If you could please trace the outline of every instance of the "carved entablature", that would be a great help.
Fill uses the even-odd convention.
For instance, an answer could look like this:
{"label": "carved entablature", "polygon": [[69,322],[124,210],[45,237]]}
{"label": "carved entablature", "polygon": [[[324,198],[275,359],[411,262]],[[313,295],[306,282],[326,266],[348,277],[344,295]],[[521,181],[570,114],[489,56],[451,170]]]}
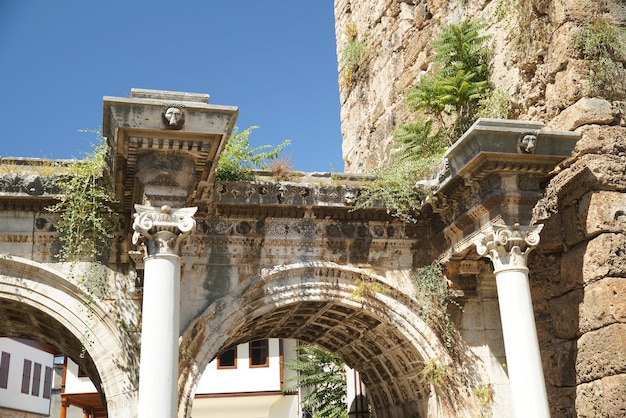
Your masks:
{"label": "carved entablature", "polygon": [[[166,157],[175,153],[189,160],[194,167],[192,175],[193,180],[191,190],[174,197],[179,206],[182,200],[186,206],[192,205],[205,207],[210,204],[216,162],[233,129],[238,111],[236,107],[212,105],[208,103],[208,95],[152,90],[133,89],[130,98],[104,97],[103,135],[107,137],[112,150],[112,168],[116,181],[115,195],[122,204],[122,208],[130,212],[134,204],[146,204],[143,200],[142,187],[136,187],[136,173],[139,169],[138,164],[145,155],[162,154]],[[171,188],[163,193],[153,193],[153,200],[166,201],[173,196]]]}
{"label": "carved entablature", "polygon": [[211,236],[246,237],[257,238],[278,238],[282,237],[303,240],[309,238],[338,239],[370,239],[401,240],[408,239],[403,223],[390,224],[383,222],[341,222],[329,220],[301,219],[266,219],[261,221],[252,219],[220,219],[210,218],[199,222],[198,228],[204,235]]}
{"label": "carved entablature", "polygon": [[216,203],[230,204],[281,205],[310,206],[326,206],[351,207],[355,204],[360,188],[355,186],[349,186],[313,185],[304,183],[266,182],[216,182],[215,199]]}
{"label": "carved entablature", "polygon": [[489,224],[500,222],[508,224],[526,224],[530,222],[533,208],[544,192],[539,185],[559,163],[570,156],[580,134],[575,132],[541,131],[542,123],[536,122],[488,119],[479,119],[445,154],[449,174],[435,188],[435,197],[432,208],[448,226],[442,232],[450,245],[448,256],[466,253],[472,246],[472,239]]}

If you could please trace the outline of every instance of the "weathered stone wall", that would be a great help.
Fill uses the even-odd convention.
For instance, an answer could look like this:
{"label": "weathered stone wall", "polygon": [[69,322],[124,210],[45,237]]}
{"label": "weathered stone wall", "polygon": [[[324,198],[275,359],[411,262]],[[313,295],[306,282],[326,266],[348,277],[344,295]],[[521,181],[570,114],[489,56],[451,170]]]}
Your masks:
{"label": "weathered stone wall", "polygon": [[388,161],[392,143],[392,133],[398,123],[409,121],[412,116],[402,102],[402,89],[414,84],[428,67],[428,43],[442,24],[459,21],[466,16],[482,17],[488,22],[492,35],[491,83],[513,95],[513,118],[541,121],[552,130],[579,130],[583,135],[571,159],[555,170],[544,198],[535,209],[534,222],[545,224],[539,248],[531,255],[530,264],[532,293],[552,417],[624,416],[626,412],[626,260],[626,126],[623,119],[626,75],[623,66],[626,57],[615,57],[619,71],[603,91],[592,91],[589,80],[589,64],[573,46],[581,26],[590,19],[605,19],[623,25],[626,21],[626,3],[618,1],[546,0],[493,1],[393,0],[335,0],[338,57],[349,40],[345,29],[353,23],[357,29],[357,39],[368,44],[368,55],[356,83],[340,85],[344,161],[346,172],[368,172]]}
{"label": "weathered stone wall", "polygon": [[531,280],[545,370],[553,417],[571,417],[623,416],[626,410],[626,305],[626,220],[626,130],[618,126],[604,126],[595,124],[582,126],[583,138],[579,141],[573,158],[550,182],[545,196],[535,209],[535,221],[547,224],[542,237],[544,241],[531,259]]}
{"label": "weathered stone wall", "polygon": [[[352,24],[356,29],[356,39],[367,44],[368,55],[353,83],[340,82],[343,155],[346,172],[369,172],[388,160],[392,143],[392,133],[398,123],[407,122],[413,117],[403,103],[402,90],[416,83],[421,73],[428,69],[430,52],[427,46],[442,24],[457,22],[467,16],[483,18],[489,26],[488,32],[493,35],[491,47],[492,55],[490,65],[492,85],[511,93],[514,118],[548,122],[589,93],[588,65],[573,45],[582,24],[590,18],[600,18],[621,23],[626,22],[626,3],[614,0],[604,1],[566,0],[555,1],[537,0],[466,0],[416,0],[412,1],[384,0],[335,0],[337,50],[339,59],[349,39],[346,32]],[[624,100],[624,83],[614,83],[602,93],[609,100]],[[615,80],[626,79],[626,73],[622,67]]]}

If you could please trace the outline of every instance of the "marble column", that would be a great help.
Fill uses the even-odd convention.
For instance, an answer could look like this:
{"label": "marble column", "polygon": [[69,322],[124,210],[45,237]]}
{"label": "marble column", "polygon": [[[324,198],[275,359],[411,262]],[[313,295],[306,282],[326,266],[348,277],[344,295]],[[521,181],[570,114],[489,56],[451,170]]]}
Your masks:
{"label": "marble column", "polygon": [[527,255],[539,242],[539,233],[543,226],[522,226],[516,224],[512,226],[502,225],[493,225],[490,231],[482,234],[480,241],[476,242],[478,255],[489,257],[493,263],[497,289],[508,373],[515,417],[549,418],[550,415],[539,347],[528,278]]}
{"label": "marble column", "polygon": [[158,208],[147,206],[135,205],[136,212],[133,227],[133,244],[143,244],[145,249],[144,258],[144,280],[139,389],[138,418],[171,418],[177,416],[178,393],[178,378],[180,295],[180,263],[179,250],[181,242],[195,227],[194,215],[197,208],[172,209],[168,205]]}

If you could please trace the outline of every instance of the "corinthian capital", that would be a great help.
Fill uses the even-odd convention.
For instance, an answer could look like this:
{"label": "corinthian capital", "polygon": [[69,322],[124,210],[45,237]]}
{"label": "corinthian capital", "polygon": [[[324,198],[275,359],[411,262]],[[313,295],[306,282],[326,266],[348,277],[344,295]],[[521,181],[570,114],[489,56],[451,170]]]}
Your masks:
{"label": "corinthian capital", "polygon": [[539,234],[544,225],[525,226],[521,226],[517,223],[512,226],[504,225],[493,225],[489,231],[481,234],[479,238],[475,243],[477,252],[481,256],[487,256],[492,260],[494,267],[494,274],[504,270],[517,269],[527,269],[527,255],[540,241]]}
{"label": "corinthian capital", "polygon": [[196,223],[193,216],[198,208],[178,208],[174,209],[168,206],[163,206],[159,208],[149,206],[135,205],[135,218],[133,224],[133,232],[132,242],[136,245],[141,243],[145,244],[147,251],[147,255],[168,254],[178,255],[181,241],[194,229]]}

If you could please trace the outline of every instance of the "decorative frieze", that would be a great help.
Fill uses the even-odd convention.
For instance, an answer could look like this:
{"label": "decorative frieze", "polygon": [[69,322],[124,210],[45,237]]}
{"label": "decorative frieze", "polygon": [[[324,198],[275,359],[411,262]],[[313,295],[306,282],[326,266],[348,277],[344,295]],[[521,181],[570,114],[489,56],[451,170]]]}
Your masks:
{"label": "decorative frieze", "polygon": [[360,188],[355,186],[347,185],[338,186],[291,183],[263,182],[216,182],[215,197],[216,202],[228,204],[250,204],[316,206],[354,206],[358,197]]}

